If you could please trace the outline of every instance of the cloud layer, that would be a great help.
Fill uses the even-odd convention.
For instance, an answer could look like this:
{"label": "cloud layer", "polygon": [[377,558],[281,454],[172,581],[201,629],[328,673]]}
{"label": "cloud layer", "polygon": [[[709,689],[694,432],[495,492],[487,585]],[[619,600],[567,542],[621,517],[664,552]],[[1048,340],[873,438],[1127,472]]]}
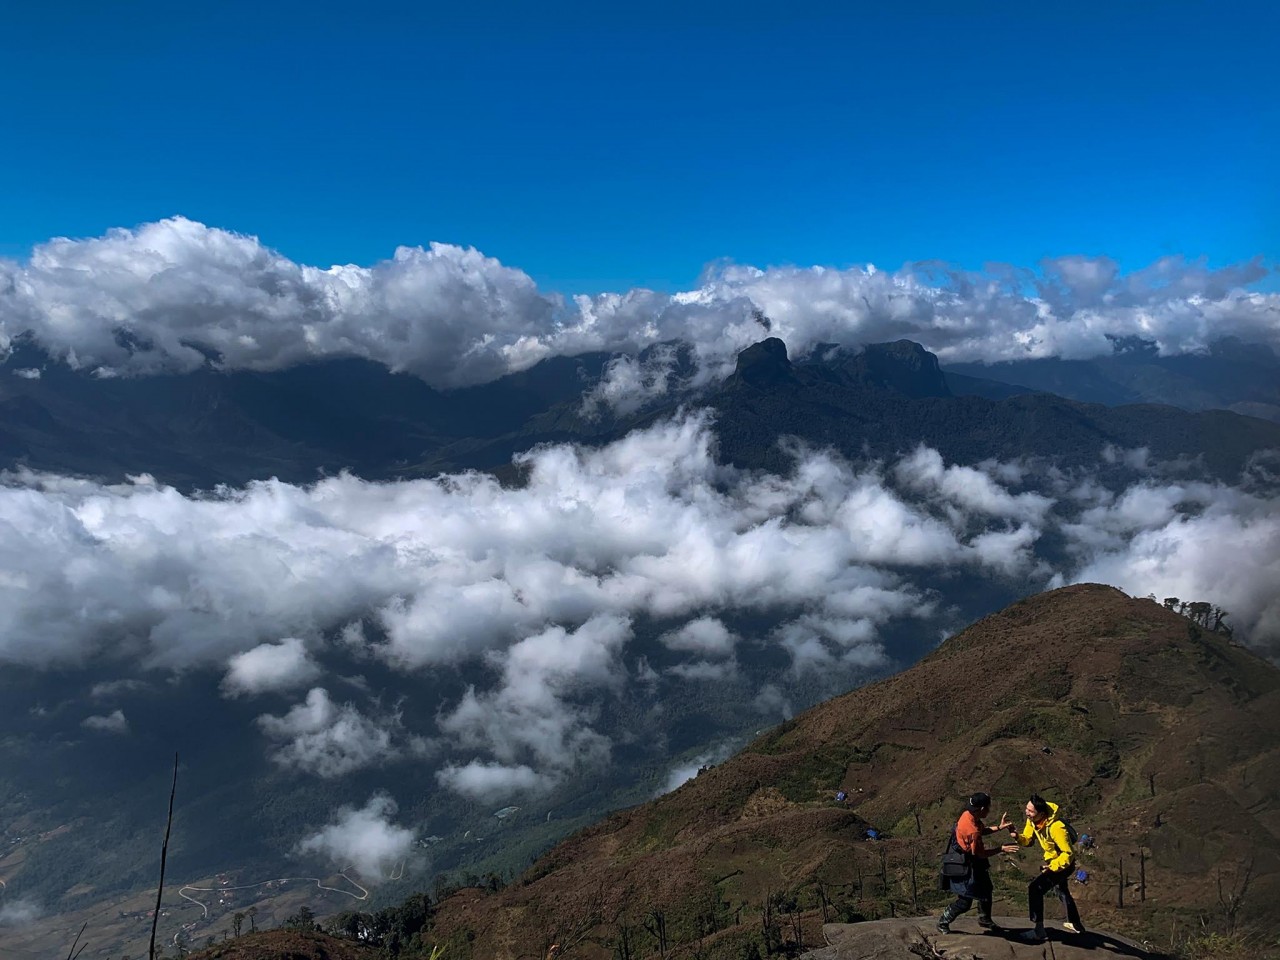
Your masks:
{"label": "cloud layer", "polygon": [[335,704],[325,688],[312,688],[303,703],[294,706],[283,716],[264,714],[258,718],[258,725],[267,736],[279,744],[272,752],[273,759],[282,765],[327,778],[340,776],[377,763],[393,755],[392,732],[397,723],[394,718],[380,721],[364,715],[351,703]]}
{"label": "cloud layer", "polygon": [[7,901],[0,906],[0,927],[24,927],[38,919],[43,915],[43,911],[34,900],[20,898]]}
{"label": "cloud layer", "polygon": [[308,653],[302,638],[288,637],[277,643],[266,643],[231,658],[228,662],[228,670],[222,685],[223,691],[230,696],[234,696],[284,690],[308,683],[319,676],[320,670]]}
{"label": "cloud layer", "polygon": [[[575,772],[609,763],[614,745],[599,720],[611,701],[645,685],[740,681],[744,643],[785,653],[794,676],[853,678],[888,665],[884,632],[909,623],[931,635],[949,625],[948,592],[957,575],[997,580],[1024,590],[1085,579],[1112,583],[1132,593],[1210,600],[1227,608],[1241,639],[1274,643],[1280,633],[1280,502],[1263,461],[1236,487],[1173,477],[1139,451],[1098,451],[1110,472],[1127,463],[1132,481],[1110,490],[1088,471],[1065,472],[1047,462],[951,464],[923,446],[891,462],[854,465],[829,452],[795,449],[793,469],[784,476],[741,472],[718,463],[707,417],[693,413],[595,449],[548,445],[523,456],[528,483],[507,489],[485,474],[383,484],[340,475],[307,487],[271,482],[188,497],[143,478],[115,487],[33,474],[7,475],[0,489],[0,661],[41,666],[106,659],[154,669],[209,672],[228,697],[273,697],[255,721],[269,755],[283,767],[330,779],[411,757],[434,763],[442,786],[475,797],[545,790]],[[441,673],[468,678],[416,729],[325,667],[353,656],[411,676]],[[773,715],[791,710],[781,690],[766,686],[755,692],[759,710]],[[120,710],[84,721],[99,731],[126,732],[129,724]],[[744,616],[760,625],[748,639],[726,625]],[[638,656],[642,627],[659,666]],[[310,686],[291,706],[278,695]]]}
{"label": "cloud layer", "polygon": [[[1038,271],[996,265],[980,275],[924,263],[897,270],[727,266],[708,273],[697,289],[669,296],[641,289],[568,299],[539,289],[528,275],[471,249],[444,244],[397,249],[392,258],[368,267],[349,265],[321,268],[295,263],[252,238],[176,217],[87,240],[54,239],[35,248],[26,262],[0,259],[0,350],[25,331],[62,360],[106,376],[191,371],[213,358],[226,369],[272,370],[326,357],[358,356],[413,373],[439,388],[476,384],[528,367],[546,357],[600,350],[632,355],[647,347],[679,340],[690,344],[698,380],[722,376],[739,351],[762,336],[762,316],[797,355],[820,343],[851,345],[910,337],[949,361],[1090,357],[1111,352],[1110,335],[1154,340],[1165,355],[1202,350],[1213,339],[1230,333],[1280,349],[1280,295],[1248,289],[1270,271],[1258,260],[1217,270],[1171,257],[1126,275],[1108,258],[1062,257],[1044,262]],[[673,356],[659,351],[646,367],[624,358],[611,366],[593,401],[624,406],[666,391]]]}
{"label": "cloud layer", "polygon": [[396,825],[393,819],[397,811],[396,802],[384,794],[375,794],[362,808],[344,807],[337,811],[333,821],[299,843],[298,853],[323,855],[338,870],[354,869],[366,884],[374,884],[386,878],[395,865],[408,857],[412,850],[414,832],[410,829]]}
{"label": "cloud layer", "polygon": [[109,714],[103,715],[92,715],[84,719],[81,725],[86,729],[102,733],[127,734],[130,728],[126,717],[121,709],[116,709]]}

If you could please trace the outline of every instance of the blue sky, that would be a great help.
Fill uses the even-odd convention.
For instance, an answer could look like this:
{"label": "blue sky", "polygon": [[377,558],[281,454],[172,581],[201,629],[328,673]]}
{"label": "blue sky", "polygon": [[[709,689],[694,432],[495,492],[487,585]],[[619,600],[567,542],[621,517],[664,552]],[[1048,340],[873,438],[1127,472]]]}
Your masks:
{"label": "blue sky", "polygon": [[1268,4],[1144,3],[1075,4],[1052,11],[1035,4],[472,4],[469,13],[435,4],[139,4],[10,4],[0,46],[7,86],[0,144],[0,255],[20,258],[48,236],[86,236],[175,214],[251,234],[299,261],[373,263],[401,245],[444,241],[474,246],[528,272],[545,287],[567,292],[691,286],[707,262],[900,266],[904,261],[937,258],[976,268],[991,260],[1030,265],[1052,254],[1107,254],[1134,269],[1168,253],[1222,264],[1280,252],[1280,73],[1273,54],[1280,14]]}

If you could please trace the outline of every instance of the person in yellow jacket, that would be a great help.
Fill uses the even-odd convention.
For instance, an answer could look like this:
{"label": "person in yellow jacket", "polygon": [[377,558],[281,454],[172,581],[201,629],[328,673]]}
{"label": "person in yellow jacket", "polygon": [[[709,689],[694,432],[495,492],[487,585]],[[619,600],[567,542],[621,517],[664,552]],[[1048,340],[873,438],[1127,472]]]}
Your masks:
{"label": "person in yellow jacket", "polygon": [[1077,906],[1070,892],[1069,881],[1073,872],[1075,852],[1066,824],[1058,815],[1059,805],[1047,801],[1038,795],[1031,795],[1025,809],[1027,820],[1019,834],[1010,826],[1010,832],[1021,846],[1029,846],[1034,842],[1038,842],[1044,857],[1040,874],[1028,884],[1029,915],[1035,929],[1024,932],[1021,938],[1027,942],[1042,943],[1047,939],[1044,923],[1044,894],[1053,889],[1066,910],[1067,920],[1063,927],[1073,933],[1085,933]]}

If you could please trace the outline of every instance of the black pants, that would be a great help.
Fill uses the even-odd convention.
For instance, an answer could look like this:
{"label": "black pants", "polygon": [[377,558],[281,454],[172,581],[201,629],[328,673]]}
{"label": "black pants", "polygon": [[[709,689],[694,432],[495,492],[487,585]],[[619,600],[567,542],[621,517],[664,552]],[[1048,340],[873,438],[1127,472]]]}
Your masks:
{"label": "black pants", "polygon": [[1028,903],[1030,920],[1038,927],[1042,927],[1044,918],[1044,895],[1051,890],[1055,890],[1066,911],[1068,921],[1078,928],[1082,926],[1080,915],[1069,888],[1069,880],[1072,872],[1069,867],[1065,870],[1057,871],[1044,871],[1028,884]]}
{"label": "black pants", "polygon": [[[974,902],[974,898],[959,896],[944,911],[948,924],[952,921],[970,909]],[[989,896],[986,900],[980,899],[976,901],[978,905],[978,914],[980,923],[990,923],[992,912],[992,901]]]}
{"label": "black pants", "polygon": [[972,895],[957,895],[956,900],[944,910],[944,916],[948,923],[969,910],[976,900],[980,921],[990,921],[992,910],[993,888],[988,865],[985,860],[974,860],[972,870],[972,876],[967,888]]}

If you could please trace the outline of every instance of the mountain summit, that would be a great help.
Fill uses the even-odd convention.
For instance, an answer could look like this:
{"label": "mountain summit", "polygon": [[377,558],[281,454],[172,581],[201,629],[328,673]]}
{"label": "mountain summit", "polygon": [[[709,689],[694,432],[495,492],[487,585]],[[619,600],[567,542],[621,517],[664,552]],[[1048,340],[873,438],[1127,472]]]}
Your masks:
{"label": "mountain summit", "polygon": [[783,383],[795,383],[795,378],[785,344],[780,338],[772,337],[744,349],[738,356],[733,380],[755,387],[773,387]]}

